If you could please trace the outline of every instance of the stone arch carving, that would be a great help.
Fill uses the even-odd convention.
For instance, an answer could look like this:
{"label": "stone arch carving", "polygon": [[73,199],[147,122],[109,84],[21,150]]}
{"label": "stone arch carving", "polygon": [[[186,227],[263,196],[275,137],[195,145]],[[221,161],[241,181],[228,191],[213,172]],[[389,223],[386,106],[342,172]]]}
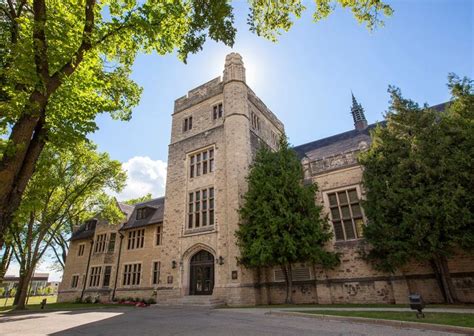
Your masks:
{"label": "stone arch carving", "polygon": [[182,258],[185,263],[189,262],[192,257],[193,256],[198,252],[202,250],[204,250],[210,253],[216,258],[216,253],[214,249],[209,246],[202,243],[196,243],[185,251],[183,254]]}

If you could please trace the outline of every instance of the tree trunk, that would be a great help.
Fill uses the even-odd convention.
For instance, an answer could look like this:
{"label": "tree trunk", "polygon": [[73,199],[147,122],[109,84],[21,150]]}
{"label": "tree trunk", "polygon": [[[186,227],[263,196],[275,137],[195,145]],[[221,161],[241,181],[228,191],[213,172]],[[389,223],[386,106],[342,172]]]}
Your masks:
{"label": "tree trunk", "polygon": [[29,293],[29,287],[31,280],[31,279],[33,272],[34,267],[30,267],[32,268],[26,272],[24,276],[23,280],[21,283],[21,290],[18,297],[18,301],[15,309],[20,310],[24,310],[26,307],[26,300]]}
{"label": "tree trunk", "polygon": [[285,303],[287,304],[291,304],[293,303],[292,296],[292,269],[291,264],[287,264],[289,265],[282,265],[282,269],[285,275],[286,289],[286,296]]}
{"label": "tree trunk", "polygon": [[3,253],[2,259],[0,263],[0,283],[2,283],[6,272],[8,269],[13,253],[11,245],[6,245],[5,248],[4,255]]}
{"label": "tree trunk", "polygon": [[438,282],[439,287],[442,293],[446,303],[452,304],[458,302],[457,295],[449,271],[446,258],[443,256],[436,256],[430,261],[434,272]]}
{"label": "tree trunk", "polygon": [[23,286],[24,277],[20,276],[22,275],[20,274],[18,285],[16,289],[16,291],[13,303],[14,306],[18,304],[21,293]]}
{"label": "tree trunk", "polygon": [[6,152],[0,162],[0,243],[3,243],[5,231],[10,227],[12,222],[14,213],[19,207],[25,188],[35,169],[36,163],[44,147],[46,140],[46,129],[44,125],[45,104],[38,112],[42,117],[34,117],[30,115],[22,116],[14,126],[9,139],[11,148],[8,148],[14,153],[9,155]]}

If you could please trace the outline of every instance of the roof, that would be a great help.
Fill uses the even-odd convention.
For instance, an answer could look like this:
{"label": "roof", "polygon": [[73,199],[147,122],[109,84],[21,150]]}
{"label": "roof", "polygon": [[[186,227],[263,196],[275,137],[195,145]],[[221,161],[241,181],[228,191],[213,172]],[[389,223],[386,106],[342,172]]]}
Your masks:
{"label": "roof", "polygon": [[[146,226],[163,222],[164,209],[164,205],[165,197],[160,197],[141,203],[135,204],[134,209],[131,215],[128,220],[120,230],[124,230]],[[137,219],[137,209],[145,208],[149,209],[146,217],[142,219]]]}
{"label": "roof", "polygon": [[122,212],[126,215],[126,218],[128,221],[133,212],[135,206],[120,202],[117,202],[118,206]]}
{"label": "roof", "polygon": [[90,238],[94,236],[95,228],[93,229],[86,230],[86,223],[83,223],[78,229],[72,233],[72,235],[70,239],[71,241],[76,240],[86,239]]}
{"label": "roof", "polygon": [[[381,122],[370,124],[365,129],[360,131],[355,129],[311,142],[292,148],[297,152],[299,159],[306,157],[312,161],[325,158],[350,151],[361,149],[361,145],[369,145],[371,142],[370,131],[378,125],[385,126],[387,121],[381,121]],[[445,110],[449,106],[449,101],[429,107],[432,109],[441,112]]]}
{"label": "roof", "polygon": [[360,131],[355,129],[338,134],[301,145],[292,148],[297,152],[299,158],[307,157],[311,160],[319,159],[342,153],[356,149],[358,149],[362,141],[369,144],[371,140],[370,135],[370,131],[378,125],[385,125],[385,121],[371,124],[365,129]]}

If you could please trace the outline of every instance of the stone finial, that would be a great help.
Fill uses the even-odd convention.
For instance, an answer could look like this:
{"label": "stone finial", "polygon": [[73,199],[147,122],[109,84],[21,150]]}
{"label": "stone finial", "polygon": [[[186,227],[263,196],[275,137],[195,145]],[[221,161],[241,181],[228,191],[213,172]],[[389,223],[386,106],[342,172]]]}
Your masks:
{"label": "stone finial", "polygon": [[223,81],[226,82],[233,80],[237,80],[245,82],[246,81],[245,76],[245,68],[242,59],[241,55],[233,52],[227,55],[226,58],[224,72],[223,77]]}
{"label": "stone finial", "polygon": [[356,130],[362,131],[367,128],[367,120],[366,120],[363,107],[358,103],[352,92],[351,93],[352,97],[352,101],[351,114],[353,118],[354,122],[354,127],[355,125]]}

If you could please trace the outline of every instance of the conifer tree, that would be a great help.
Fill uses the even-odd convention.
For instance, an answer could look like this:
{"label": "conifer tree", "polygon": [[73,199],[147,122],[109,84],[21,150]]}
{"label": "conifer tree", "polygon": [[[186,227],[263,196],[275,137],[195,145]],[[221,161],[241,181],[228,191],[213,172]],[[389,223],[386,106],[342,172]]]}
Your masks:
{"label": "conifer tree", "polygon": [[244,197],[244,203],[240,210],[242,224],[237,232],[238,242],[241,252],[240,262],[249,268],[270,267],[280,266],[285,276],[286,286],[286,303],[292,303],[292,264],[299,262],[309,262],[327,267],[333,267],[339,262],[338,255],[325,250],[324,246],[332,237],[326,218],[321,215],[322,207],[315,203],[316,184],[305,184],[303,180],[304,176],[301,164],[296,154],[289,146],[286,137],[281,138],[278,151],[273,152],[267,146],[262,146],[258,151],[248,177],[248,191]]}
{"label": "conifer tree", "polygon": [[363,184],[367,192],[364,208],[368,221],[364,234],[369,245],[366,256],[378,269],[392,272],[415,260],[431,264],[440,288],[448,304],[457,301],[456,293],[449,271],[447,259],[462,249],[471,254],[474,249],[474,94],[472,81],[450,75],[449,84],[452,94],[452,100],[445,111],[438,111],[427,106],[422,107],[410,100],[403,98],[399,89],[391,87],[391,106],[386,117],[387,121],[386,127],[378,127],[373,134],[373,142],[370,149],[361,155],[359,159],[364,168]]}

